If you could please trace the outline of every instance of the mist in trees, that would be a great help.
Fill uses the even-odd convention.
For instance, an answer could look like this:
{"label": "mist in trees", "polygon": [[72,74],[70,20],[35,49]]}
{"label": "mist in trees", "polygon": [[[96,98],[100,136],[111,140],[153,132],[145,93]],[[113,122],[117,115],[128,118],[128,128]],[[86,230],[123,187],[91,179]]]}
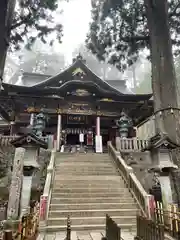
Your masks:
{"label": "mist in trees", "polygon": [[44,44],[39,40],[37,40],[33,45],[31,49],[31,50],[24,48],[8,55],[5,68],[5,81],[10,83],[13,84],[21,84],[21,81],[19,81],[23,72],[34,73],[49,75],[55,75],[61,71],[64,68],[65,64],[65,58],[63,54],[54,51],[53,47],[49,46],[48,44]]}

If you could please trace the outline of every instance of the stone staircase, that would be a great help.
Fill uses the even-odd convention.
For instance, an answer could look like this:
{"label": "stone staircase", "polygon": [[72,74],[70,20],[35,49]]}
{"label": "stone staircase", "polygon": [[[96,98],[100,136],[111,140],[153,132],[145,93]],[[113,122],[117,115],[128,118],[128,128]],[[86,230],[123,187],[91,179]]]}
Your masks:
{"label": "stone staircase", "polygon": [[57,153],[56,158],[56,165],[54,181],[51,200],[49,210],[47,231],[52,232],[66,230],[67,218],[68,214],[71,218],[72,230],[85,230],[104,229],[105,225],[105,214],[109,214],[123,229],[134,229],[136,225],[136,216],[138,209],[136,204],[129,191],[126,187],[113,162],[107,154],[97,154],[93,153],[83,154],[69,154]]}

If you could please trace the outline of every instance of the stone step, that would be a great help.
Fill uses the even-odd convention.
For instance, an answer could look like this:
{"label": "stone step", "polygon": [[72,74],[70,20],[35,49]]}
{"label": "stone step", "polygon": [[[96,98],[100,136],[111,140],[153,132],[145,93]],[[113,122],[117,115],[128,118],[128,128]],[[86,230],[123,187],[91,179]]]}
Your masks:
{"label": "stone step", "polygon": [[92,203],[107,203],[111,204],[112,203],[134,203],[134,201],[132,197],[125,197],[121,198],[117,197],[95,197],[97,196],[89,198],[75,197],[77,198],[68,197],[67,196],[65,197],[58,198],[52,197],[51,202],[53,204],[76,204],[87,203],[85,204]]}
{"label": "stone step", "polygon": [[90,157],[94,158],[93,157],[97,159],[97,157],[100,158],[105,158],[105,157],[109,158],[109,155],[106,153],[99,154],[91,152],[87,153],[73,153],[75,154],[69,153],[56,153],[56,157],[58,158],[62,158],[64,157],[69,158],[73,158],[80,157],[78,158],[86,157]]}
{"label": "stone step", "polygon": [[92,175],[88,176],[68,176],[67,178],[66,174],[60,174],[62,175],[55,174],[55,179],[61,181],[65,181],[69,183],[78,182],[76,183],[81,182],[90,183],[94,184],[99,183],[97,182],[104,184],[102,183],[107,184],[107,182],[111,183],[115,183],[115,182],[119,183],[121,180],[122,182],[122,180],[121,176],[111,176],[113,175],[107,176],[109,175],[105,176],[90,176]]}
{"label": "stone step", "polygon": [[58,190],[69,189],[88,189],[86,188],[95,189],[118,189],[119,186],[120,189],[124,189],[125,187],[123,183],[113,184],[111,183],[110,185],[107,181],[107,184],[101,184],[97,183],[98,184],[92,184],[88,183],[90,184],[85,183],[81,182],[83,183],[76,183],[76,182],[69,184],[63,183],[60,181],[55,181],[53,185],[54,187],[54,189],[60,189]]}
{"label": "stone step", "polygon": [[[96,203],[78,203],[76,204],[72,203],[68,204],[66,203],[50,204],[50,210],[54,211],[57,210],[74,210],[97,209],[130,209],[135,209],[137,208],[137,204],[136,203],[128,202],[120,203],[120,199],[119,202],[110,202],[112,203],[107,202],[103,203],[104,202]],[[61,200],[60,201],[61,203]]]}
{"label": "stone step", "polygon": [[111,158],[107,157],[99,158],[96,157],[96,158],[84,156],[85,157],[79,157],[79,156],[75,158],[68,157],[70,158],[62,158],[56,159],[56,163],[58,164],[60,163],[75,162],[73,163],[78,162],[95,162],[93,163],[99,162],[112,163],[112,162]]}
{"label": "stone step", "polygon": [[110,162],[111,158],[111,157],[107,155],[99,155],[99,156],[91,154],[87,154],[83,155],[74,155],[74,158],[73,155],[71,155],[64,157],[56,157],[56,160],[59,161],[64,161],[73,160],[71,161],[75,160],[73,161],[80,160],[86,160],[84,161],[91,160],[98,161],[103,160],[107,161],[109,160]]}
{"label": "stone step", "polygon": [[78,193],[74,193],[70,192],[72,193],[56,192],[52,192],[52,198],[56,198],[57,197],[62,198],[60,197],[73,198],[89,198],[96,197],[103,198],[110,197],[108,198],[113,197],[119,197],[120,200],[121,198],[131,196],[129,192],[108,192],[110,193],[106,192],[102,193],[103,192],[95,193],[86,192]]}
{"label": "stone step", "polygon": [[108,168],[102,167],[79,167],[81,168],[77,167],[63,167],[63,166],[55,169],[57,170],[55,171],[56,173],[64,171],[65,172],[75,172],[79,171],[79,172],[83,171],[87,171],[87,172],[91,171],[110,172],[108,171],[117,172],[117,170],[112,167],[106,167]]}
{"label": "stone step", "polygon": [[[71,226],[71,230],[76,231],[85,231],[100,230],[104,230],[105,228],[105,223],[103,224],[89,224],[73,225]],[[67,223],[66,225],[56,225],[52,226],[54,225],[48,226],[46,227],[46,231],[50,233],[50,232],[55,233],[53,232],[66,231],[67,227]],[[117,225],[120,227],[121,227],[121,229],[129,230],[135,232],[136,228],[136,224],[135,223],[131,224],[132,223],[128,224],[126,224],[122,223]],[[125,239],[123,240],[128,240],[126,239]]]}
{"label": "stone step", "polygon": [[110,172],[112,171],[105,172],[101,171],[103,172],[97,171],[86,171],[88,172],[82,171],[75,171],[77,172],[73,171],[72,172],[68,171],[66,172],[62,170],[62,171],[57,172],[57,174],[64,174],[72,176],[72,175],[74,176],[78,175],[76,176],[89,176],[87,175],[96,176],[105,176],[110,175],[108,176],[113,175],[111,176],[117,175],[118,177],[118,173],[116,172]]}
{"label": "stone step", "polygon": [[90,171],[88,170],[94,171],[98,170],[100,171],[104,170],[102,171],[106,171],[113,170],[111,171],[117,170],[112,166],[104,166],[102,167],[98,165],[99,166],[84,166],[86,165],[79,167],[78,165],[76,166],[71,166],[73,165],[67,166],[62,166],[64,165],[60,166],[62,165],[58,166],[60,167],[56,167],[56,172],[61,170],[62,168],[65,171],[69,170],[74,171],[80,170],[87,171],[87,170]]}
{"label": "stone step", "polygon": [[114,168],[114,164],[111,161],[106,163],[107,164],[105,164],[101,162],[95,162],[94,161],[93,166],[92,165],[92,163],[88,162],[80,162],[76,161],[72,162],[61,162],[57,164],[56,162],[56,168],[63,167],[76,167],[76,169],[78,164],[78,168],[84,167],[98,167],[107,168],[111,167]]}
{"label": "stone step", "polygon": [[110,216],[126,216],[124,217],[131,216],[136,216],[138,213],[139,212],[135,209],[110,209],[106,208],[108,209],[103,209],[79,210],[56,210],[54,211],[50,210],[49,214],[49,218],[68,217],[69,214],[70,218],[75,217],[81,218],[79,217],[103,217],[107,214]]}
{"label": "stone step", "polygon": [[96,166],[97,164],[97,166],[101,165],[108,166],[112,166],[115,164],[110,160],[101,160],[97,162],[97,159],[96,161],[94,160],[69,160],[70,161],[66,160],[68,161],[57,161],[56,163],[56,167],[60,167],[62,165],[60,164],[65,165],[75,165],[79,166],[84,165],[92,165]]}
{"label": "stone step", "polygon": [[[74,176],[74,179],[70,179],[71,176],[68,176],[69,177],[68,179],[66,174],[66,178],[65,179],[65,175],[63,179],[62,175],[56,175],[54,179],[55,180],[54,183],[55,183],[59,186],[67,186],[69,185],[70,187],[77,186],[97,186],[104,187],[109,186],[107,187],[114,186],[119,187],[124,186],[124,182],[119,176],[117,180],[118,181],[109,180],[105,178],[105,176],[103,176],[104,178],[104,180],[86,180],[84,179],[80,180],[76,179],[76,176]],[[84,178],[84,176],[82,176],[80,177]],[[96,176],[93,177],[96,178]]]}
{"label": "stone step", "polygon": [[[71,225],[83,225],[81,224],[87,225],[94,224],[92,225],[99,224],[105,224],[106,219],[104,214],[104,216],[100,217],[71,217]],[[136,215],[132,215],[130,216],[111,216],[114,221],[119,224],[135,224],[136,222]],[[66,225],[67,223],[67,217],[60,217],[56,218],[48,218],[48,225]]]}
{"label": "stone step", "polygon": [[88,193],[86,192],[91,193],[120,193],[118,192],[123,193],[129,193],[129,190],[125,188],[110,188],[112,187],[106,188],[108,187],[100,188],[93,188],[90,186],[89,186],[82,188],[72,188],[70,187],[66,188],[56,187],[56,185],[54,185],[53,189],[53,193],[60,193],[58,192],[65,193]]}

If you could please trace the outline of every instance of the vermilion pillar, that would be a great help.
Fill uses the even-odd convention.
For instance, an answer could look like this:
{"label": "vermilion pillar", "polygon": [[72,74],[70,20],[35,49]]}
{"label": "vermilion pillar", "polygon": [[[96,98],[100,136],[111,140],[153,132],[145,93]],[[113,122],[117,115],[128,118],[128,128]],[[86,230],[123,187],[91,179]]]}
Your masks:
{"label": "vermilion pillar", "polygon": [[60,147],[61,137],[61,132],[62,128],[61,130],[62,126],[62,118],[61,114],[58,114],[57,130],[57,146],[56,147],[57,151],[60,151]]}
{"label": "vermilion pillar", "polygon": [[98,115],[96,118],[96,135],[99,136],[100,136],[100,117]]}

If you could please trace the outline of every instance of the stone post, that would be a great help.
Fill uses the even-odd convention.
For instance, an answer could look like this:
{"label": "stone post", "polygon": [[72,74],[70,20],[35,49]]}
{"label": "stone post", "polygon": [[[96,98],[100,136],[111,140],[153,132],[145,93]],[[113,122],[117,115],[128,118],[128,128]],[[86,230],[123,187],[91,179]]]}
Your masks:
{"label": "stone post", "polygon": [[37,163],[39,153],[39,149],[38,146],[34,146],[28,145],[30,146],[24,146],[24,147],[26,150],[24,157],[23,172],[23,180],[21,196],[21,215],[23,215],[25,213],[29,213],[30,205],[31,192],[33,173],[34,175],[35,170],[39,168],[39,166]]}
{"label": "stone post", "polygon": [[18,219],[19,215],[20,202],[21,196],[22,184],[23,178],[22,180],[23,172],[23,163],[25,151],[25,149],[20,147],[21,148],[16,148],[13,167],[12,177],[9,195],[8,209],[7,212],[7,219],[11,219],[15,220]]}

